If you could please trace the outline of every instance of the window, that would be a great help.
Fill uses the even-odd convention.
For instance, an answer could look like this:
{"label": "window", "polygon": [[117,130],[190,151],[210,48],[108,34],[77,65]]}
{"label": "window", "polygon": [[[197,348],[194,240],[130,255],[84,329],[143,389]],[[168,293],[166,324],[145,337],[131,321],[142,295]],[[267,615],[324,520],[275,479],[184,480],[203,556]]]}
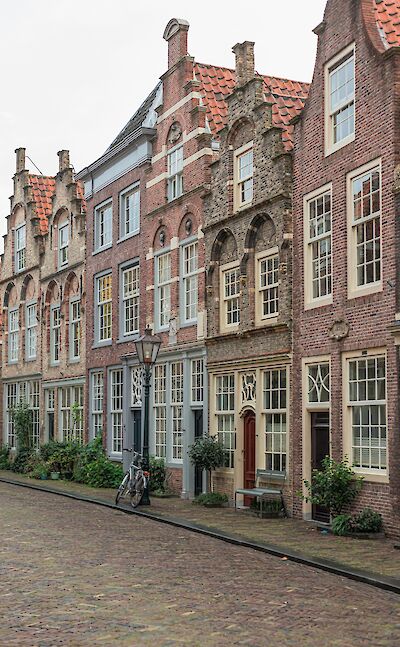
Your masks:
{"label": "window", "polygon": [[387,468],[387,438],[386,415],[386,362],[384,356],[355,358],[349,361],[349,383],[348,387],[349,399],[349,407],[351,411],[352,446],[352,465],[361,471],[366,472],[385,473]]}
{"label": "window", "polygon": [[139,264],[122,271],[122,298],[123,306],[123,335],[126,336],[138,333],[139,329],[139,291],[140,287],[139,278]]}
{"label": "window", "polygon": [[348,273],[353,276],[353,280],[349,279],[355,292],[359,288],[378,287],[381,281],[381,173],[378,165],[350,179],[351,195],[351,223],[350,242],[352,246],[349,257],[350,262],[353,266]]}
{"label": "window", "polygon": [[111,341],[112,337],[112,273],[96,278],[96,292],[97,314],[97,342]]}
{"label": "window", "polygon": [[235,151],[235,205],[236,209],[246,205],[252,202],[253,196],[253,147],[252,142]]}
{"label": "window", "polygon": [[107,204],[101,205],[95,209],[95,241],[94,248],[96,252],[111,245],[112,241],[112,203],[108,202]]}
{"label": "window", "polygon": [[222,271],[222,328],[238,326],[240,322],[240,305],[239,301],[240,289],[240,271],[239,267],[232,267]]}
{"label": "window", "polygon": [[333,152],[353,140],[355,131],[355,65],[354,48],[352,47],[328,64],[326,73],[327,91],[327,148],[329,152]]}
{"label": "window", "polygon": [[192,404],[202,403],[203,401],[204,372],[204,364],[203,359],[195,359],[191,361],[191,400]]}
{"label": "window", "polygon": [[56,389],[52,388],[45,391],[46,395],[46,427],[48,439],[49,441],[54,440],[55,428],[54,422],[55,410],[55,390]]}
{"label": "window", "polygon": [[197,317],[198,280],[197,272],[198,272],[198,242],[193,242],[183,247],[183,304],[184,314],[183,321],[186,323],[196,321]]}
{"label": "window", "polygon": [[110,371],[110,399],[111,445],[111,453],[116,454],[122,454],[123,424],[123,369],[114,369]]}
{"label": "window", "polygon": [[259,259],[259,287],[260,309],[261,320],[277,316],[279,308],[278,291],[279,265],[279,258],[278,253]]}
{"label": "window", "polygon": [[50,361],[53,365],[59,363],[60,359],[60,339],[61,325],[60,310],[60,306],[51,306],[50,319]]}
{"label": "window", "polygon": [[16,406],[18,402],[17,393],[18,383],[10,383],[6,385],[7,392],[6,403],[6,428],[7,436],[6,443],[9,448],[16,448],[16,440],[15,426],[13,416],[13,411]]}
{"label": "window", "polygon": [[308,403],[329,403],[330,399],[330,370],[329,363],[319,363],[317,364],[310,364],[308,367]]}
{"label": "window", "polygon": [[37,303],[33,304],[27,305],[26,310],[26,357],[28,360],[36,358],[37,332]]}
{"label": "window", "polygon": [[59,227],[59,241],[58,262],[60,268],[68,264],[68,257],[69,235],[69,224],[67,223]]}
{"label": "window", "polygon": [[263,384],[264,398],[263,402],[265,422],[265,465],[267,470],[286,471],[287,443],[287,427],[287,373],[285,368],[279,368],[264,371],[264,386]]}
{"label": "window", "polygon": [[81,340],[81,301],[78,299],[70,302],[70,360],[77,360],[80,358]]}
{"label": "window", "polygon": [[158,296],[157,295],[158,305],[158,315],[157,320],[158,328],[167,328],[169,325],[171,310],[171,256],[170,251],[156,257],[156,263],[157,271],[156,275]]}
{"label": "window", "polygon": [[235,396],[234,383],[234,374],[226,375],[216,377],[216,408],[217,428],[218,438],[224,448],[224,467],[234,468],[234,457],[236,440],[235,438],[234,415],[234,400]]}
{"label": "window", "polygon": [[306,300],[308,302],[319,300],[325,300],[332,295],[332,249],[331,226],[331,189],[313,197],[306,202],[306,206],[308,219],[307,228],[305,232],[307,243],[307,256],[305,263],[307,267],[306,272],[308,285],[305,286]]}
{"label": "window", "polygon": [[19,272],[25,269],[26,261],[26,225],[24,224],[15,229],[15,260],[16,272]]}
{"label": "window", "polygon": [[166,458],[166,376],[166,364],[161,364],[154,367],[154,405],[155,427],[155,455],[159,458]]}
{"label": "window", "polygon": [[139,232],[140,226],[140,194],[139,187],[137,186],[121,193],[120,198],[120,234],[121,238],[124,238]]}
{"label": "window", "polygon": [[104,391],[103,372],[95,372],[91,374],[91,403],[92,431],[93,437],[102,436],[103,428],[103,403]]}
{"label": "window", "polygon": [[75,441],[83,443],[83,386],[67,386],[59,388],[60,398],[59,396],[60,408],[60,416],[62,440],[66,442]]}
{"label": "window", "polygon": [[172,414],[171,418],[172,422],[172,460],[182,460],[182,428],[183,406],[183,362],[171,362],[171,404]]}
{"label": "window", "polygon": [[40,440],[40,427],[39,406],[40,390],[38,381],[34,381],[30,382],[27,382],[28,392],[28,403],[30,408],[32,412],[32,443],[34,448],[39,448]]}
{"label": "window", "polygon": [[8,355],[9,363],[15,363],[18,361],[19,341],[19,313],[18,309],[13,310],[9,311],[9,320],[8,324],[9,328],[9,337],[8,341],[9,345],[9,351]]}
{"label": "window", "polygon": [[168,153],[168,201],[171,201],[177,198],[183,194],[183,146],[181,145],[174,150]]}

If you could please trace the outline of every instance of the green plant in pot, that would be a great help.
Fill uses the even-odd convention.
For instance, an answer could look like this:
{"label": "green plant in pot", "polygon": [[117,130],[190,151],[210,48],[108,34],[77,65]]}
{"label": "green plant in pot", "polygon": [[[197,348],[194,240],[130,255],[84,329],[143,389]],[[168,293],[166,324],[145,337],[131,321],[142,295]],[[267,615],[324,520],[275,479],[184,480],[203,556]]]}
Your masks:
{"label": "green plant in pot", "polygon": [[199,469],[207,471],[209,475],[209,481],[211,485],[211,472],[216,469],[224,466],[225,458],[225,454],[223,446],[216,436],[204,436],[196,439],[193,445],[189,446],[189,458],[192,464]]}

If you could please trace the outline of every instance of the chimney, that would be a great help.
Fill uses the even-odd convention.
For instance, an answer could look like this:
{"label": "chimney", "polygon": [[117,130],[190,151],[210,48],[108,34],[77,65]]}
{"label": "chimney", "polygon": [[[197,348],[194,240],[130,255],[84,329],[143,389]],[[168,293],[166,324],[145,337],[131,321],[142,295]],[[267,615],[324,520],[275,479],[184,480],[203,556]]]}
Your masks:
{"label": "chimney", "polygon": [[25,170],[25,153],[26,149],[24,148],[18,148],[15,150],[16,156],[16,173],[18,173],[24,170]]}
{"label": "chimney", "polygon": [[168,69],[175,65],[180,59],[188,54],[188,45],[187,47],[189,23],[186,20],[173,18],[168,23],[164,31],[163,37],[168,43]]}
{"label": "chimney", "polygon": [[69,151],[67,150],[62,150],[57,153],[57,154],[59,158],[59,172],[61,172],[68,168],[70,168],[70,164]]}
{"label": "chimney", "polygon": [[246,41],[245,42],[236,44],[232,49],[235,54],[236,82],[237,87],[243,86],[255,77],[254,42]]}

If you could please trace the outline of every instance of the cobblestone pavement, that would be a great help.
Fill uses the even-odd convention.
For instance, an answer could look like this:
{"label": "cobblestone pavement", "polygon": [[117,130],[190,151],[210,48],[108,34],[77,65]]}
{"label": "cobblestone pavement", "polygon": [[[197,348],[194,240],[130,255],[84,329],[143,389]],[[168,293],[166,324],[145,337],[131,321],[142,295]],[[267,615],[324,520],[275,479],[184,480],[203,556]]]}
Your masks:
{"label": "cobblestone pavement", "polygon": [[400,645],[400,600],[398,596],[307,567],[134,516],[41,492],[36,492],[0,483],[0,647],[54,647],[58,645],[78,646],[165,647],[184,645],[207,647],[234,645],[257,647],[375,647]]}

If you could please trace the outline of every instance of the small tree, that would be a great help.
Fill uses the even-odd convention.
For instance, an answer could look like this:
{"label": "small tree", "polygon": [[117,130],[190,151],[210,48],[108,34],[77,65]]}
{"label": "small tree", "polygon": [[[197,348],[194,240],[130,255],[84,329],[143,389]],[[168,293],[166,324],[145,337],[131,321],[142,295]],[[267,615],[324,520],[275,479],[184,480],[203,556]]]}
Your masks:
{"label": "small tree", "polygon": [[189,452],[188,452],[191,463],[196,467],[202,470],[206,470],[209,474],[210,483],[211,485],[211,471],[223,466],[224,462],[224,449],[222,445],[215,436],[203,436],[195,440],[194,444],[189,447]]}
{"label": "small tree", "polygon": [[27,403],[21,401],[13,408],[11,414],[14,425],[17,442],[18,451],[29,449],[31,449],[33,445],[33,417],[32,412]]}
{"label": "small tree", "polygon": [[349,463],[347,457],[342,461],[336,462],[327,455],[322,462],[322,470],[313,469],[311,481],[304,480],[304,484],[308,491],[308,495],[299,494],[304,500],[313,504],[323,506],[329,509],[333,517],[339,515],[344,507],[352,502],[359,492],[361,488],[363,478],[356,476]]}

